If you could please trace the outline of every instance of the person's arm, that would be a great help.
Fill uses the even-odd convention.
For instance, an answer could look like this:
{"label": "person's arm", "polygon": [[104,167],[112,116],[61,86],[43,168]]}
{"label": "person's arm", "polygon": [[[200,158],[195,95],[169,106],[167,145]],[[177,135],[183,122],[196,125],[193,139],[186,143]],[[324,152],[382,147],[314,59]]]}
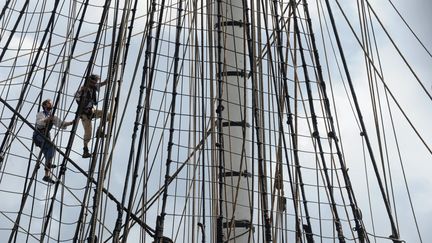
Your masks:
{"label": "person's arm", "polygon": [[80,102],[81,94],[82,96],[82,91],[84,87],[82,87],[76,92],[74,97],[77,102],[79,103]]}
{"label": "person's arm", "polygon": [[74,120],[67,122],[65,121],[63,122],[61,127],[59,128],[64,129],[67,127],[71,125],[73,125],[73,124],[75,120]]}
{"label": "person's arm", "polygon": [[53,116],[53,124],[61,129],[65,129],[67,127],[73,124],[75,122],[73,121],[68,121],[70,122],[64,121],[63,121],[59,118],[57,116]]}
{"label": "person's arm", "polygon": [[102,82],[98,83],[98,88],[99,88],[106,85],[107,84],[107,80],[109,79],[106,79]]}

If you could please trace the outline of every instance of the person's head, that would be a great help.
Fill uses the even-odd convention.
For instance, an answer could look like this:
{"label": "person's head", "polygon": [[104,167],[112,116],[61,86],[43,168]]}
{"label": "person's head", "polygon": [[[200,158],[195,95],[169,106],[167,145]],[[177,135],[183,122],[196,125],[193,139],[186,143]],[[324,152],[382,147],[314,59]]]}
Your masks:
{"label": "person's head", "polygon": [[99,82],[100,78],[99,75],[93,74],[92,74],[88,76],[86,82],[87,80],[87,85],[91,86],[89,87],[93,87]]}
{"label": "person's head", "polygon": [[48,111],[48,112],[52,110],[53,106],[51,99],[47,99],[42,102],[42,106],[43,110]]}

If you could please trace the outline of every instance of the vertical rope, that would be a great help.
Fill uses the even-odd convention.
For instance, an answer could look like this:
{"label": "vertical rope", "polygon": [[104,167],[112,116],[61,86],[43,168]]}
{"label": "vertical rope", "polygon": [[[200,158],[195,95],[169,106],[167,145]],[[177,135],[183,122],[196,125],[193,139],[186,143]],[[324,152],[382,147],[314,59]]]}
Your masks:
{"label": "vertical rope", "polygon": [[383,199],[386,209],[391,226],[392,234],[391,238],[395,239],[393,243],[397,243],[399,238],[399,233],[397,229],[391,212],[389,203],[385,195],[383,184],[381,179],[379,173],[375,159],[375,157],[373,153],[371,144],[366,129],[358,102],[356,94],[351,78],[348,68],[344,53],[339,37],[335,22],[330,4],[328,0],[325,1],[329,15],[331,21],[332,27],[342,61],[346,77],[348,81],[351,93],[355,106],[357,114],[365,141],[374,170],[376,177]]}
{"label": "vertical rope", "polygon": [[177,88],[177,84],[179,79],[179,63],[180,38],[182,30],[181,22],[182,20],[182,7],[183,1],[180,0],[179,4],[179,8],[177,10],[176,35],[175,43],[174,60],[174,65],[172,85],[172,92],[170,119],[170,125],[168,143],[167,151],[168,151],[166,162],[165,166],[166,166],[165,174],[164,189],[162,197],[162,203],[161,210],[160,214],[157,219],[155,241],[159,242],[163,236],[163,231],[164,223],[166,212],[166,208],[168,192],[168,182],[170,179],[170,167],[172,160],[172,149],[174,144],[173,141],[175,120],[176,110]]}
{"label": "vertical rope", "polygon": [[254,123],[253,127],[255,127],[257,152],[258,160],[258,167],[259,187],[261,191],[261,201],[263,209],[262,212],[262,217],[264,225],[264,235],[266,243],[272,241],[271,229],[272,223],[269,215],[266,177],[264,169],[265,157],[264,153],[263,139],[262,135],[264,131],[262,129],[264,126],[262,118],[260,115],[259,111],[263,109],[258,109],[259,101],[258,93],[259,91],[259,87],[257,87],[257,72],[256,68],[257,64],[255,60],[255,49],[253,46],[253,41],[250,28],[249,27],[253,28],[252,24],[253,24],[249,17],[249,8],[247,4],[247,1],[243,0],[244,19],[247,24],[245,24],[245,31],[246,33],[249,63],[252,81],[252,110],[254,119]]}
{"label": "vertical rope", "polygon": [[[14,110],[18,112],[20,111],[24,102],[24,96],[27,91],[33,72],[35,68],[40,55],[41,55],[43,46],[45,45],[45,41],[48,35],[50,29],[53,24],[55,18],[56,12],[59,2],[59,0],[56,0],[49,20],[43,36],[35,56],[32,64],[28,73],[29,73],[23,87],[22,87],[20,95],[18,99],[18,102]],[[8,129],[7,129],[0,148],[0,158],[4,157],[5,149],[6,144],[10,138],[11,132],[16,125],[16,121],[17,117],[14,113],[9,124]],[[0,63],[3,57],[12,38],[13,34],[18,26],[19,21],[24,13],[24,11],[28,4],[29,0],[27,0],[23,8],[22,9],[18,19],[9,38],[8,37],[7,43],[3,49],[3,51],[0,55]]]}
{"label": "vertical rope", "polygon": [[[288,110],[288,120],[287,122],[290,129],[294,156],[295,172],[298,177],[299,182],[302,196],[303,200],[304,209],[306,217],[306,223],[305,231],[308,236],[313,234],[312,225],[310,221],[310,217],[308,208],[307,203],[307,199],[304,187],[302,176],[301,168],[299,163],[298,150],[298,146],[296,136],[297,136],[293,126],[291,106],[290,101],[287,84],[287,76],[285,68],[285,59],[283,58],[281,38],[280,33],[281,31],[279,25],[277,6],[277,2],[278,1],[274,0],[275,17],[276,33],[277,47],[280,63],[283,81],[283,90],[285,97],[286,106]],[[296,222],[297,241],[301,239],[301,231],[300,227],[299,222]],[[294,1],[290,1],[293,13],[296,11],[296,5]],[[283,136],[284,146],[286,148],[285,136]],[[293,198],[297,197],[296,196],[292,187]],[[290,175],[290,181],[293,182],[292,178]],[[287,154],[285,158],[288,158]],[[289,172],[289,166],[288,169]]]}
{"label": "vertical rope", "polygon": [[[10,34],[3,48],[2,47],[2,51],[0,54],[0,62],[4,61],[3,60],[3,58],[6,53],[14,35],[20,23],[23,16],[25,16],[26,10],[29,4],[30,0],[26,0],[16,20],[15,24],[12,29]],[[9,4],[9,2],[8,1],[2,11],[2,16],[4,13],[4,12]],[[53,17],[52,16],[48,25],[49,27],[52,23]],[[45,35],[46,37],[49,28],[48,27],[45,31],[44,37]],[[41,41],[41,44],[44,44],[44,41]]]}
{"label": "vertical rope", "polygon": [[216,82],[217,89],[216,104],[217,102],[216,110],[217,120],[216,118],[217,134],[217,143],[218,153],[217,157],[218,163],[218,186],[219,208],[217,220],[217,224],[216,243],[223,243],[223,231],[222,227],[223,219],[223,194],[224,178],[223,176],[225,163],[224,162],[224,146],[222,124],[223,121],[222,116],[222,112],[223,108],[222,104],[223,98],[222,99],[223,87],[223,71],[222,48],[222,28],[221,24],[222,20],[222,0],[216,0],[216,29],[217,33],[216,56],[216,68],[217,78]]}
{"label": "vertical rope", "polygon": [[[308,71],[304,54],[303,50],[303,45],[301,39],[300,32],[297,20],[296,11],[293,12],[294,24],[294,29],[296,37],[298,41],[299,47],[299,51],[302,63],[303,73],[305,79],[308,98],[309,108],[310,109],[313,128],[313,132],[312,136],[314,137],[316,142],[318,146],[319,154],[320,159],[323,166],[324,174],[326,179],[328,192],[330,197],[331,202],[331,206],[334,217],[334,221],[339,240],[339,242],[345,242],[343,231],[338,213],[334,196],[333,191],[332,184],[328,172],[328,168],[326,163],[319,133],[318,128],[318,123],[316,118],[315,109],[313,103],[312,91],[310,85],[310,81]],[[305,9],[307,4],[304,2]]]}
{"label": "vertical rope", "polygon": [[[319,86],[321,93],[324,97],[324,109],[327,115],[328,121],[330,125],[329,138],[333,140],[336,148],[337,155],[345,183],[348,196],[355,223],[355,229],[358,235],[360,242],[368,241],[368,237],[366,233],[361,214],[359,208],[358,208],[356,199],[350,179],[347,170],[345,162],[343,160],[341,149],[339,145],[339,141],[336,136],[335,127],[333,117],[331,113],[330,102],[327,93],[326,88],[326,84],[324,80],[323,75],[322,68],[320,63],[318,49],[316,45],[315,36],[312,31],[312,23],[308,8],[305,7],[305,13],[306,13],[309,31],[311,34],[311,43],[313,48],[313,52],[317,68],[317,72],[319,81]],[[306,6],[306,0],[303,0],[305,5]]]}
{"label": "vertical rope", "polygon": [[[211,160],[207,161],[206,152],[207,147],[205,142],[204,142],[201,149],[202,153],[201,155],[202,159],[202,176],[201,181],[202,192],[201,190],[202,196],[201,202],[202,206],[202,222],[198,223],[201,229],[202,235],[201,243],[205,243],[206,241],[206,190],[205,185],[206,187],[206,182],[205,177],[206,179],[205,167],[206,163],[210,162]],[[206,123],[206,118],[207,120],[206,113],[206,108],[208,109],[206,105],[206,87],[213,85],[206,85],[205,72],[205,66],[204,61],[201,61],[201,69],[202,73],[201,84],[201,115],[202,113],[201,122],[201,129],[202,139],[200,140],[206,141],[207,134]],[[201,60],[205,60],[205,49],[203,44],[200,49],[201,53]],[[201,22],[204,27],[204,14],[201,14]],[[201,1],[200,9],[204,9],[204,1]],[[204,31],[201,31],[201,39],[204,40]],[[206,174],[210,176],[210,173]],[[198,48],[198,46],[195,47]]]}

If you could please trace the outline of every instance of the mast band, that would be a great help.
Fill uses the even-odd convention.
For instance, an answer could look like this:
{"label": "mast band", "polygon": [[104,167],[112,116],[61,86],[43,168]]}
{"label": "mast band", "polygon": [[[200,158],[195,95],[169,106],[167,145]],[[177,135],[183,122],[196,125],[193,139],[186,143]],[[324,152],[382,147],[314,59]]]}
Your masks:
{"label": "mast band", "polygon": [[216,74],[220,77],[223,76],[237,76],[244,77],[245,75],[245,74],[244,70],[236,70],[234,71],[227,71]]}
{"label": "mast band", "polygon": [[242,121],[232,121],[222,122],[222,127],[233,126],[238,126],[245,127],[249,128],[250,126],[250,124],[244,121],[244,120]]}
{"label": "mast band", "polygon": [[233,220],[235,221],[228,222],[224,222],[222,226],[224,228],[249,228],[254,229],[254,227],[250,221],[248,220]]}
{"label": "mast band", "polygon": [[[233,20],[235,21],[221,21],[220,24],[222,26],[234,26],[243,27],[245,24],[241,21]],[[218,28],[219,27],[219,23],[216,23],[215,26],[215,28]]]}
{"label": "mast band", "polygon": [[245,170],[240,172],[238,171],[231,171],[223,172],[222,175],[224,177],[242,176],[245,177],[252,177],[252,174],[248,172]]}

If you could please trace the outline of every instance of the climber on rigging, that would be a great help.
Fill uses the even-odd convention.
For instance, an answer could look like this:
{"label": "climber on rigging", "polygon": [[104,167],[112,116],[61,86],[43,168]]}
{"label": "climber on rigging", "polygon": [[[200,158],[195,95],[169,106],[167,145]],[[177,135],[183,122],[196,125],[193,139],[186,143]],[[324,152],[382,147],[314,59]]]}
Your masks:
{"label": "climber on rigging", "polygon": [[63,121],[58,117],[53,115],[51,111],[52,111],[53,105],[51,99],[47,99],[42,102],[42,106],[43,110],[37,113],[36,118],[36,128],[33,134],[33,140],[36,146],[41,148],[42,153],[44,154],[45,160],[45,175],[42,180],[49,183],[54,183],[54,180],[51,178],[50,173],[51,169],[57,167],[52,162],[54,155],[55,151],[54,147],[46,138],[50,139],[50,131],[53,125],[63,129],[73,124],[73,121],[67,122]]}
{"label": "climber on rigging", "polygon": [[[81,119],[82,124],[84,129],[84,144],[82,157],[87,158],[91,157],[91,153],[89,153],[88,144],[91,138],[92,129],[92,125],[91,120],[94,118],[101,118],[104,112],[95,108],[97,104],[97,98],[100,87],[106,85],[107,81],[99,82],[100,78],[99,75],[92,74],[86,78],[84,85],[75,93],[75,98],[79,105],[79,109],[78,114]],[[98,128],[97,136],[102,137],[103,136],[102,131]],[[108,113],[108,120],[110,116]]]}

